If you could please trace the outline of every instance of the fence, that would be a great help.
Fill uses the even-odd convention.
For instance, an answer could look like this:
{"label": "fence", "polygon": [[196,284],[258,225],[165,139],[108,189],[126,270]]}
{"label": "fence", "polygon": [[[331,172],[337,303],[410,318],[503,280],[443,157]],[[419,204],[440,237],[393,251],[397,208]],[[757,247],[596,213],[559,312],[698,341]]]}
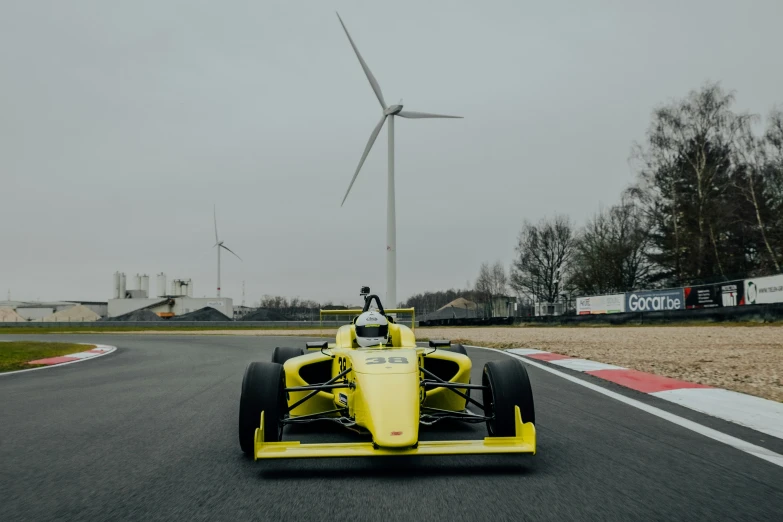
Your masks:
{"label": "fence", "polygon": [[576,304],[577,315],[588,315],[630,312],[648,312],[674,310],[690,310],[738,307],[747,305],[783,303],[783,274],[770,276],[675,288],[637,291],[620,294],[579,297]]}
{"label": "fence", "polygon": [[694,309],[668,310],[641,312],[627,312],[608,314],[600,314],[528,317],[519,320],[520,323],[561,325],[576,324],[596,324],[619,325],[646,324],[667,324],[692,321],[717,322],[770,322],[783,321],[783,303],[759,304],[751,306],[717,307]]}

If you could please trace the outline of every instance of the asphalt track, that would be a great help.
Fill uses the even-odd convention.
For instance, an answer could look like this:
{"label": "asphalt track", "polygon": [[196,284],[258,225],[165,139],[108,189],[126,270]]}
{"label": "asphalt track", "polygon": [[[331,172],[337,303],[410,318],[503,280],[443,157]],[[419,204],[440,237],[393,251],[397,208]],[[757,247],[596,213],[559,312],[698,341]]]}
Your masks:
{"label": "asphalt track", "polygon": [[[531,366],[529,370],[536,401],[539,453],[535,456],[494,456],[300,460],[252,462],[239,451],[236,432],[239,391],[244,368],[252,360],[268,360],[275,346],[303,343],[301,339],[256,337],[67,335],[40,338],[103,343],[119,347],[114,354],[77,364],[0,377],[0,521],[97,520],[562,520],[783,520],[783,469]],[[657,401],[656,405],[782,453],[780,441]],[[485,427],[453,425],[425,432],[422,438],[479,438],[485,436]],[[469,349],[477,381],[484,361],[508,356],[493,351]],[[331,430],[326,433],[300,433],[302,441],[343,440],[343,432]]]}

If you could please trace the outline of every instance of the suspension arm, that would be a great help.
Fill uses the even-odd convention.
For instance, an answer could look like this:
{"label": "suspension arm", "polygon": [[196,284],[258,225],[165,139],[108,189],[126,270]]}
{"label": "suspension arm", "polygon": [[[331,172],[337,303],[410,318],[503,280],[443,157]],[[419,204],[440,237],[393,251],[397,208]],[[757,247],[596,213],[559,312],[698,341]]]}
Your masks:
{"label": "suspension arm", "polygon": [[465,389],[479,389],[484,390],[489,388],[487,386],[479,385],[466,384],[450,382],[441,382],[428,380],[421,381],[421,385],[429,388],[440,387],[452,389],[462,388]]}
{"label": "suspension arm", "polygon": [[[288,413],[303,403],[315,396],[320,390],[320,389],[315,389],[303,398],[287,408],[286,412]],[[353,368],[348,368],[336,376],[330,380],[323,384],[317,386],[327,386],[335,384],[337,381],[349,373]],[[345,387],[344,385],[339,387]]]}
{"label": "suspension arm", "polygon": [[335,389],[340,388],[354,388],[356,384],[346,381],[330,384],[320,384],[301,386],[291,387],[285,388],[285,392],[311,391],[312,390],[318,391]]}
{"label": "suspension arm", "polygon": [[442,385],[443,383],[447,386],[443,386],[470,402],[477,406],[483,410],[484,408],[483,404],[478,402],[467,395],[461,392],[458,388],[468,388],[472,385],[461,385],[457,387],[451,387],[452,384],[456,384],[444,380],[439,377],[433,373],[427,370],[422,366],[418,368],[426,375]]}

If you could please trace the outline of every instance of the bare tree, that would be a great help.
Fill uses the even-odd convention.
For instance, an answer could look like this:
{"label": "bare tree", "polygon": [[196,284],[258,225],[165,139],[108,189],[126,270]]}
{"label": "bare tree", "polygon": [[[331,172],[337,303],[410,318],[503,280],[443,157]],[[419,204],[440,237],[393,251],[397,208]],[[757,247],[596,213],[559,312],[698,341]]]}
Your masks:
{"label": "bare tree", "polygon": [[775,226],[777,220],[775,215],[769,216],[769,210],[775,211],[775,189],[777,170],[775,166],[776,142],[775,129],[776,119],[773,111],[767,136],[757,137],[753,132],[749,121],[745,122],[738,137],[737,144],[735,148],[735,162],[740,168],[741,174],[736,177],[734,181],[738,190],[745,198],[752,207],[754,223],[763,244],[763,248],[775,272],[780,272],[779,253],[775,251],[769,236],[770,226]]}
{"label": "bare tree", "polygon": [[[770,203],[770,214],[774,221],[770,222],[770,240],[779,260],[783,254],[783,111],[774,108],[769,114],[765,136],[767,155],[767,165],[765,178],[765,192],[767,199]],[[776,266],[780,266],[781,261],[777,261]]]}
{"label": "bare tree", "polygon": [[474,288],[475,292],[480,298],[486,309],[488,314],[494,315],[494,302],[496,297],[506,295],[508,286],[508,279],[504,265],[500,261],[496,261],[491,267],[487,262],[482,263]]}
{"label": "bare tree", "polygon": [[507,293],[508,279],[504,265],[499,261],[498,261],[492,266],[491,275],[491,280],[492,296],[503,296]]}
{"label": "bare tree", "polygon": [[647,255],[650,241],[645,218],[640,208],[631,199],[625,198],[620,204],[600,213],[587,223],[575,242],[574,267],[570,281],[581,295],[596,295],[634,290],[644,286],[648,283],[653,267]]}
{"label": "bare tree", "polygon": [[637,146],[634,156],[641,161],[640,182],[633,192],[648,213],[659,252],[658,261],[667,267],[675,283],[723,275],[743,264],[742,233],[732,226],[736,216],[732,207],[737,202],[732,198],[735,164],[732,160],[732,151],[737,137],[751,116],[747,114],[736,114],[731,109],[735,95],[723,91],[718,84],[708,84],[698,91],[692,91],[687,97],[655,110],[645,147]]}
{"label": "bare tree", "polygon": [[527,295],[544,302],[555,302],[563,290],[567,288],[565,282],[574,250],[575,242],[573,227],[568,217],[563,215],[558,215],[551,219],[543,219],[537,224],[525,222],[519,235],[515,258],[512,264],[510,280],[510,286],[520,294]]}
{"label": "bare tree", "polygon": [[479,274],[476,279],[474,289],[479,302],[483,304],[487,310],[491,307],[493,287],[493,278],[492,271],[488,262],[481,263]]}

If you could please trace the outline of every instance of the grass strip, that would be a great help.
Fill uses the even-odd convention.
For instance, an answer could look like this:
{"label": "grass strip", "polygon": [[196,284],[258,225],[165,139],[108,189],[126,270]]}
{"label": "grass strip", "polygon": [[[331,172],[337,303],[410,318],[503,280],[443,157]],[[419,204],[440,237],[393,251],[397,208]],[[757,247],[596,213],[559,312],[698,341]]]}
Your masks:
{"label": "grass strip", "polygon": [[27,362],[36,360],[60,356],[87,351],[95,347],[94,346],[81,344],[69,343],[59,343],[35,341],[11,341],[9,342],[0,342],[0,372],[5,372],[36,367],[41,365],[31,365]]}

